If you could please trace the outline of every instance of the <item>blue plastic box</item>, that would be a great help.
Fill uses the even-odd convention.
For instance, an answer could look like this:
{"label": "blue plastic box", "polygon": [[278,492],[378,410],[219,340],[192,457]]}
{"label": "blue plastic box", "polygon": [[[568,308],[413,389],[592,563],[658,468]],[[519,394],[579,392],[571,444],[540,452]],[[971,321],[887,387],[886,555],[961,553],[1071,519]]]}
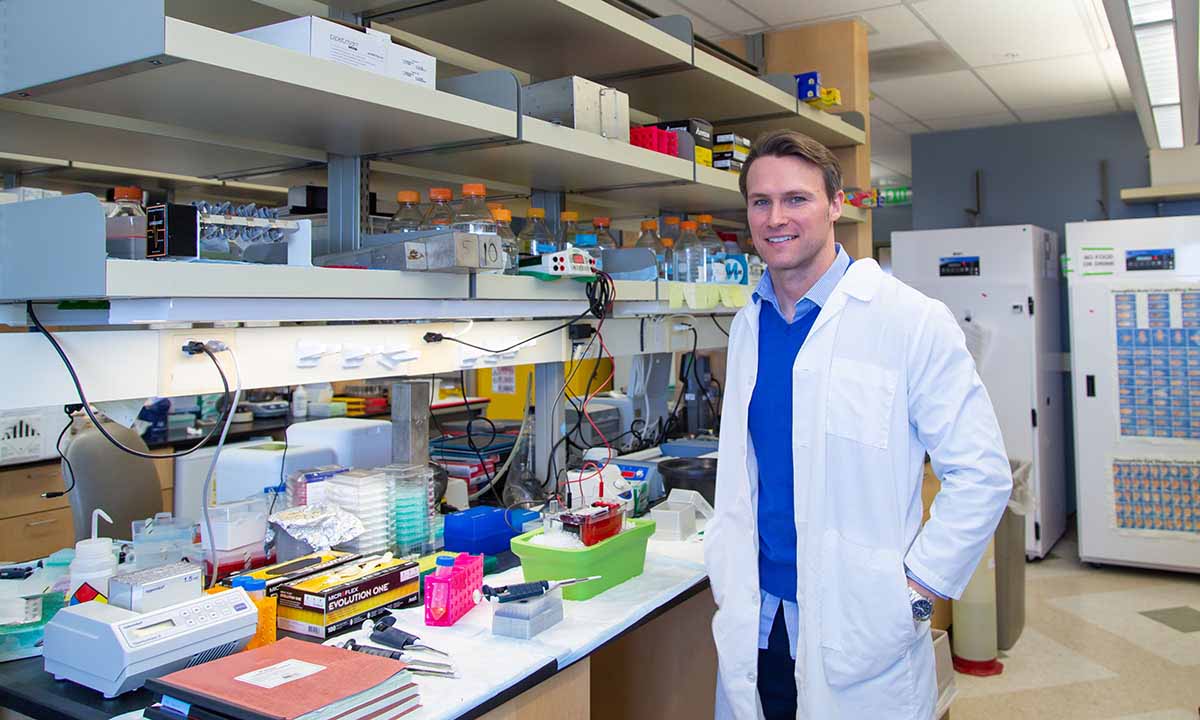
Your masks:
{"label": "blue plastic box", "polygon": [[541,517],[537,512],[521,509],[504,510],[503,508],[480,506],[445,516],[444,532],[445,550],[454,552],[493,555],[509,550],[511,538],[524,533],[523,524]]}
{"label": "blue plastic box", "polygon": [[820,95],[821,84],[820,73],[816,71],[794,74],[797,84],[797,89],[796,93],[799,100],[804,101],[818,98]]}

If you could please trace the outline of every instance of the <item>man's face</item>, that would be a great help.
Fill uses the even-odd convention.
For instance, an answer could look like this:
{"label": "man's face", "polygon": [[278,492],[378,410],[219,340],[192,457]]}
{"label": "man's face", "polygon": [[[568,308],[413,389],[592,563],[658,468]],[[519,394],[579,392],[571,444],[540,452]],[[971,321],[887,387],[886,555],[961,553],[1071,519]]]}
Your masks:
{"label": "man's face", "polygon": [[832,200],[826,194],[822,172],[816,165],[797,157],[761,156],[751,164],[747,178],[748,220],[754,248],[769,268],[776,271],[800,268],[812,261],[831,240],[833,223],[841,216],[844,195],[840,190]]}

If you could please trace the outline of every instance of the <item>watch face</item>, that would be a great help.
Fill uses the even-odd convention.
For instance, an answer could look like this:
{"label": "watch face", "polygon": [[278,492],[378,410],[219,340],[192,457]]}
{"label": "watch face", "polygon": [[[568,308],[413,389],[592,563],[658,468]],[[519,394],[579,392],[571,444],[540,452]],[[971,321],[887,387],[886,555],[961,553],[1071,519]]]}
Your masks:
{"label": "watch face", "polygon": [[933,604],[927,599],[921,598],[912,602],[912,610],[914,619],[921,621],[927,620],[931,617],[933,610]]}

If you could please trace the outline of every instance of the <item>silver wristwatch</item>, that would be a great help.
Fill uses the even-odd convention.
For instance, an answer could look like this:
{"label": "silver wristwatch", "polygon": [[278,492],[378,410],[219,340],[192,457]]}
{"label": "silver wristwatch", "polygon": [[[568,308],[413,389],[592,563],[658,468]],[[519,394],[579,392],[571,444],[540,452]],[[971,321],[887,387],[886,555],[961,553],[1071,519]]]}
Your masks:
{"label": "silver wristwatch", "polygon": [[913,618],[918,622],[924,622],[929,621],[933,613],[933,603],[914,589],[909,587],[909,596]]}

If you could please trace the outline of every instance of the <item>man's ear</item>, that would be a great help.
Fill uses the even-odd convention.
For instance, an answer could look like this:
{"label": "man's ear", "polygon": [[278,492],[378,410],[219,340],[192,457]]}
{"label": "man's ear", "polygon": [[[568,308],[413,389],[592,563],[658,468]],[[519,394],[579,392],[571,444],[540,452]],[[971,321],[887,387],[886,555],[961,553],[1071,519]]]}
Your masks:
{"label": "man's ear", "polygon": [[831,200],[829,208],[829,219],[831,223],[836,222],[842,215],[845,198],[845,194],[843,190],[839,190]]}

